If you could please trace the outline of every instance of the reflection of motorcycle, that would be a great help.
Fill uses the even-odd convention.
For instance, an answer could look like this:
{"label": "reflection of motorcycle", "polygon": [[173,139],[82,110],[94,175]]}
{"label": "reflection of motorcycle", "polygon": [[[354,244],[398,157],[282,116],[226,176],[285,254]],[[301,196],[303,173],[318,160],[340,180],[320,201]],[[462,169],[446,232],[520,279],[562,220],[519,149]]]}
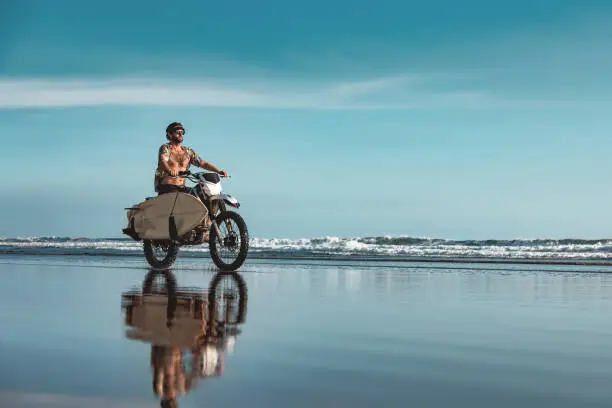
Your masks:
{"label": "reflection of motorcycle", "polygon": [[160,397],[162,406],[176,406],[177,394],[183,394],[195,388],[198,379],[222,376],[225,350],[232,349],[236,338],[240,333],[238,325],[244,323],[246,316],[247,290],[246,283],[240,274],[233,272],[220,272],[214,275],[209,285],[208,293],[198,288],[183,288],[178,286],[174,274],[169,270],[151,270],[146,276],[141,289],[122,293],[122,308],[124,312],[126,325],[130,327],[126,333],[126,337],[151,344],[151,364],[153,371],[154,392]]}
{"label": "reflection of motorcycle", "polygon": [[219,175],[215,173],[183,171],[178,175],[196,183],[187,193],[179,192],[169,193],[149,198],[135,206],[127,208],[128,225],[122,232],[137,241],[143,241],[144,253],[148,263],[155,268],[170,268],[176,259],[180,246],[195,246],[208,242],[211,259],[220,270],[237,270],[246,260],[249,242],[247,226],[242,216],[235,211],[228,211],[226,205],[239,209],[239,202],[233,197],[223,192]]}
{"label": "reflection of motorcycle", "polygon": [[245,280],[239,274],[230,272],[220,272],[215,275],[209,284],[208,301],[210,315],[214,321],[226,328],[231,325],[244,324],[246,317],[247,291]]}

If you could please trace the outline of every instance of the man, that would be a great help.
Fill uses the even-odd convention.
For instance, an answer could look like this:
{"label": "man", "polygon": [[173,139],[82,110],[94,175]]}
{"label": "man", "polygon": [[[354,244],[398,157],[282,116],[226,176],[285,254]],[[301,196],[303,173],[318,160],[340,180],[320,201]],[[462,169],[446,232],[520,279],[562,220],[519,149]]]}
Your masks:
{"label": "man", "polygon": [[196,154],[194,150],[186,146],[182,145],[185,130],[182,124],[178,122],[172,122],[166,129],[166,137],[170,143],[163,144],[159,149],[158,160],[158,165],[155,174],[155,190],[160,195],[166,193],[177,191],[186,192],[185,177],[177,177],[178,173],[186,170],[192,165],[215,172],[225,177],[228,176],[227,172],[218,169],[213,165],[203,160]]}
{"label": "man", "polygon": [[[227,172],[219,170],[213,165],[201,159],[191,148],[182,145],[185,130],[182,124],[178,122],[172,122],[166,129],[166,137],[170,143],[163,144],[159,149],[158,160],[158,164],[155,174],[154,186],[158,195],[178,191],[187,193],[188,189],[184,186],[185,182],[185,177],[177,177],[179,172],[187,170],[191,164],[215,172],[225,177],[228,176]],[[125,234],[138,241],[141,239],[134,230],[132,214],[136,210],[130,209],[127,214],[128,222],[128,226],[121,231]]]}

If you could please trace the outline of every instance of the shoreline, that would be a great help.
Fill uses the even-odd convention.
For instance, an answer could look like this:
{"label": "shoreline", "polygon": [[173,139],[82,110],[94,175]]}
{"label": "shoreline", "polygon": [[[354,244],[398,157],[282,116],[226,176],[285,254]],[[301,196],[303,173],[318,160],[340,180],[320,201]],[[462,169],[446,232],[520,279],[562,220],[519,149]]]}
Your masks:
{"label": "shoreline", "polygon": [[[516,265],[579,266],[612,266],[612,260],[592,259],[555,259],[545,258],[541,259],[525,258],[490,258],[482,257],[478,258],[458,257],[391,257],[383,256],[379,257],[357,256],[276,256],[249,254],[248,259],[254,260],[287,261],[325,261],[383,263],[428,263],[451,264],[501,264]],[[145,258],[143,253],[124,253],[90,252],[85,251],[75,252],[68,251],[64,252],[56,251],[0,251],[0,257],[8,256],[46,256],[117,258],[125,257],[136,258]],[[180,256],[186,259],[204,259],[209,258],[208,254],[201,254],[190,252],[183,252]]]}

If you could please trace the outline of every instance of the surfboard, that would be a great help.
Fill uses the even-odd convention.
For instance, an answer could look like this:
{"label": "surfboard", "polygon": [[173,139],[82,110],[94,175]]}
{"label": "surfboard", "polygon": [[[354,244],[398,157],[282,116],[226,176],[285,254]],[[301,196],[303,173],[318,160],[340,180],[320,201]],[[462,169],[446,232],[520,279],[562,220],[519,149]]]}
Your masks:
{"label": "surfboard", "polygon": [[143,295],[138,301],[131,302],[130,308],[126,309],[126,322],[129,327],[126,332],[126,336],[132,339],[159,345],[182,347],[192,347],[203,333],[206,326],[206,315],[198,316],[189,299],[177,299],[177,306],[172,321],[172,331],[166,325],[167,319],[168,295]]}
{"label": "surfboard", "polygon": [[192,195],[180,192],[163,194],[140,203],[134,217],[134,229],[141,239],[170,239],[169,220],[169,216],[173,214],[179,236],[187,233],[201,223],[206,216],[208,211],[201,201]]}

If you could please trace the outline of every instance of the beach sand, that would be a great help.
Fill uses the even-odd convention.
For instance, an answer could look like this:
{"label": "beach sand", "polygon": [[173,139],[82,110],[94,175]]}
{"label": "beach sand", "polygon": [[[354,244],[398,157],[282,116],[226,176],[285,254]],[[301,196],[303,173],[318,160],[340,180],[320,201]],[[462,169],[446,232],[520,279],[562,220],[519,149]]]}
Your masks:
{"label": "beach sand", "polygon": [[[229,326],[224,338],[219,332],[198,352],[207,358],[207,369],[178,400],[179,407],[443,407],[453,405],[475,407],[609,407],[612,402],[612,268],[533,265],[437,264],[354,262],[311,262],[251,261],[239,272],[247,293],[241,323]],[[156,407],[160,398],[153,392],[152,343],[128,337],[121,296],[132,290],[140,291],[148,269],[142,261],[134,257],[0,256],[0,407]],[[206,259],[181,259],[171,271],[180,289],[206,300],[215,272]],[[161,325],[153,338],[163,338],[164,310],[154,320]],[[189,349],[185,349],[186,371],[192,372]]]}

